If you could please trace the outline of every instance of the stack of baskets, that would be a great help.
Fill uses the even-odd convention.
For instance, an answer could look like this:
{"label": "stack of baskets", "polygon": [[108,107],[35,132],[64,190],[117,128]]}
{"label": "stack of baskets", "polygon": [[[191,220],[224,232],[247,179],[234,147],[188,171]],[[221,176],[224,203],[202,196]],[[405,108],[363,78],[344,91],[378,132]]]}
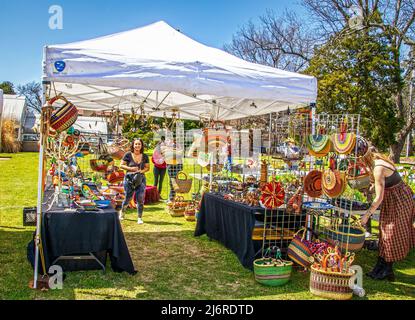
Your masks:
{"label": "stack of baskets", "polygon": [[168,213],[173,217],[183,217],[185,214],[185,212],[188,207],[190,203],[190,201],[186,200],[181,196],[176,196],[172,202],[168,203],[167,208]]}
{"label": "stack of baskets", "polygon": [[196,205],[194,203],[190,203],[186,208],[184,212],[184,216],[187,221],[195,221],[196,219]]}

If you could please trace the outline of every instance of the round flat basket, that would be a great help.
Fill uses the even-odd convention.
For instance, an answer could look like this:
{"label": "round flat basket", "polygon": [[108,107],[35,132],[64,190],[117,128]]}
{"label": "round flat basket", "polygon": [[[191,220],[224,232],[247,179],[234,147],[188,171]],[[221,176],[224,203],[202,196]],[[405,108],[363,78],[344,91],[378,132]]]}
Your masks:
{"label": "round flat basket", "polygon": [[322,175],[321,171],[315,170],[311,170],[304,179],[304,192],[309,196],[315,198],[320,197],[322,194]]}
{"label": "round flat basket", "polygon": [[356,142],[356,135],[353,133],[341,133],[339,134],[333,134],[332,136],[332,140],[333,146],[336,152],[340,154],[350,154],[353,150],[355,146]]}

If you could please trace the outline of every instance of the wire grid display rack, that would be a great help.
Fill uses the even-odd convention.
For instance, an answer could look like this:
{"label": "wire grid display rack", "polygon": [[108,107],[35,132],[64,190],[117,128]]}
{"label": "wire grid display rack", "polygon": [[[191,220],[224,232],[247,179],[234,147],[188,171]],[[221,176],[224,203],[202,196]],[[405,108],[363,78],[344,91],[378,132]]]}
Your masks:
{"label": "wire grid display rack", "polygon": [[[262,146],[266,153],[262,157],[262,161],[267,164],[268,181],[275,181],[280,184],[284,191],[283,205],[275,209],[265,209],[263,216],[263,224],[255,229],[262,231],[261,238],[262,243],[261,252],[262,257],[270,252],[274,252],[277,248],[281,250],[282,258],[287,258],[287,249],[296,232],[307,225],[307,212],[302,207],[303,189],[302,184],[302,180],[306,173],[307,168],[305,165],[306,143],[305,139],[308,133],[311,133],[312,122],[309,114],[299,113],[292,114],[277,114],[270,122],[267,145]],[[293,203],[297,206],[293,208]]]}
{"label": "wire grid display rack", "polygon": [[[350,251],[358,251],[363,245],[365,237],[365,230],[360,225],[360,215],[368,209],[368,205],[364,201],[364,197],[362,193],[352,188],[348,183],[350,178],[356,174],[358,159],[358,145],[356,142],[350,151],[342,154],[332,146],[329,153],[322,157],[308,157],[309,161],[307,167],[311,170],[317,170],[323,173],[322,180],[330,169],[340,175],[345,185],[342,191],[334,195],[330,195],[325,192],[317,199],[306,195],[304,204],[307,206],[308,220],[308,238],[310,241],[313,237],[325,240],[333,246],[337,245],[346,254]],[[321,132],[330,137],[333,142],[334,135],[349,134],[355,137],[355,140],[359,139],[360,134],[359,130],[360,120],[360,115],[344,115],[320,114],[313,119],[313,127],[315,135]],[[347,128],[343,128],[345,123],[347,123]]]}

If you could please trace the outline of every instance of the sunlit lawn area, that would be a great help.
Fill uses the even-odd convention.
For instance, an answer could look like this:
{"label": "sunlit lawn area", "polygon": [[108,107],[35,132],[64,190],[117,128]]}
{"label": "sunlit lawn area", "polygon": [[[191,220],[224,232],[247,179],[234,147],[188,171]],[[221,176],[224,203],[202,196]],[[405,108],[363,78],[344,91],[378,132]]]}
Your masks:
{"label": "sunlit lawn area", "polygon": [[[235,255],[217,242],[211,241],[205,236],[198,238],[193,237],[195,223],[187,222],[182,218],[172,218],[164,210],[164,203],[145,207],[144,225],[137,225],[135,212],[131,210],[122,223],[126,239],[138,274],[134,276],[112,272],[109,263],[106,275],[99,271],[91,271],[67,273],[63,290],[51,290],[47,292],[34,291],[27,287],[32,275],[32,269],[26,258],[26,247],[32,236],[34,227],[22,227],[22,207],[36,206],[37,166],[38,153],[19,153],[11,156],[11,160],[0,160],[0,299],[238,299],[316,299],[309,291],[309,274],[294,271],[291,282],[287,286],[272,288],[262,286],[255,282],[252,272],[242,267]],[[365,277],[364,285],[367,295],[364,299],[415,299],[415,253],[413,252],[406,260],[395,265],[396,282],[378,282]],[[356,263],[362,266],[365,272],[375,264],[376,252],[363,249],[358,255]],[[153,179],[151,171],[148,175],[148,183],[152,184]],[[165,184],[169,183],[166,177]]]}

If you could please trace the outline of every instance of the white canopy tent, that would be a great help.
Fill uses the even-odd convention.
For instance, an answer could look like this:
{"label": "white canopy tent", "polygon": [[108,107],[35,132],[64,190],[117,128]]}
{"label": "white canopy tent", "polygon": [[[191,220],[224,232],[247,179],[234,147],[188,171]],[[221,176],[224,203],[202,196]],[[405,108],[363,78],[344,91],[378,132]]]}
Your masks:
{"label": "white canopy tent", "polygon": [[95,111],[107,111],[117,108],[125,112],[130,112],[131,108],[143,104],[145,111],[154,116],[163,116],[164,112],[179,110],[182,118],[199,119],[200,114],[210,113],[216,118],[223,120],[237,119],[249,116],[265,114],[289,108],[293,109],[315,102],[317,93],[317,80],[313,77],[285,71],[245,61],[221,50],[203,45],[191,39],[162,21],[144,27],[95,39],[61,45],[53,45],[45,47],[44,68],[44,80],[54,82],[55,91],[62,94],[81,109]]}
{"label": "white canopy tent", "polygon": [[[209,113],[214,119],[229,120],[270,113],[305,106],[316,101],[317,93],[317,80],[312,77],[252,63],[243,60],[221,50],[203,45],[191,39],[162,21],[144,27],[95,39],[67,44],[46,46],[44,50],[43,73],[44,90],[48,84],[53,93],[63,95],[81,110],[96,112],[104,112],[116,109],[122,112],[130,112],[132,108],[143,106],[145,112],[155,116],[162,116],[166,113],[179,111],[181,118],[199,119],[201,115]],[[37,209],[37,238],[39,241],[43,187],[42,183],[44,147],[41,143],[39,162],[38,196]],[[34,285],[36,289],[39,253],[38,241],[36,243]]]}

